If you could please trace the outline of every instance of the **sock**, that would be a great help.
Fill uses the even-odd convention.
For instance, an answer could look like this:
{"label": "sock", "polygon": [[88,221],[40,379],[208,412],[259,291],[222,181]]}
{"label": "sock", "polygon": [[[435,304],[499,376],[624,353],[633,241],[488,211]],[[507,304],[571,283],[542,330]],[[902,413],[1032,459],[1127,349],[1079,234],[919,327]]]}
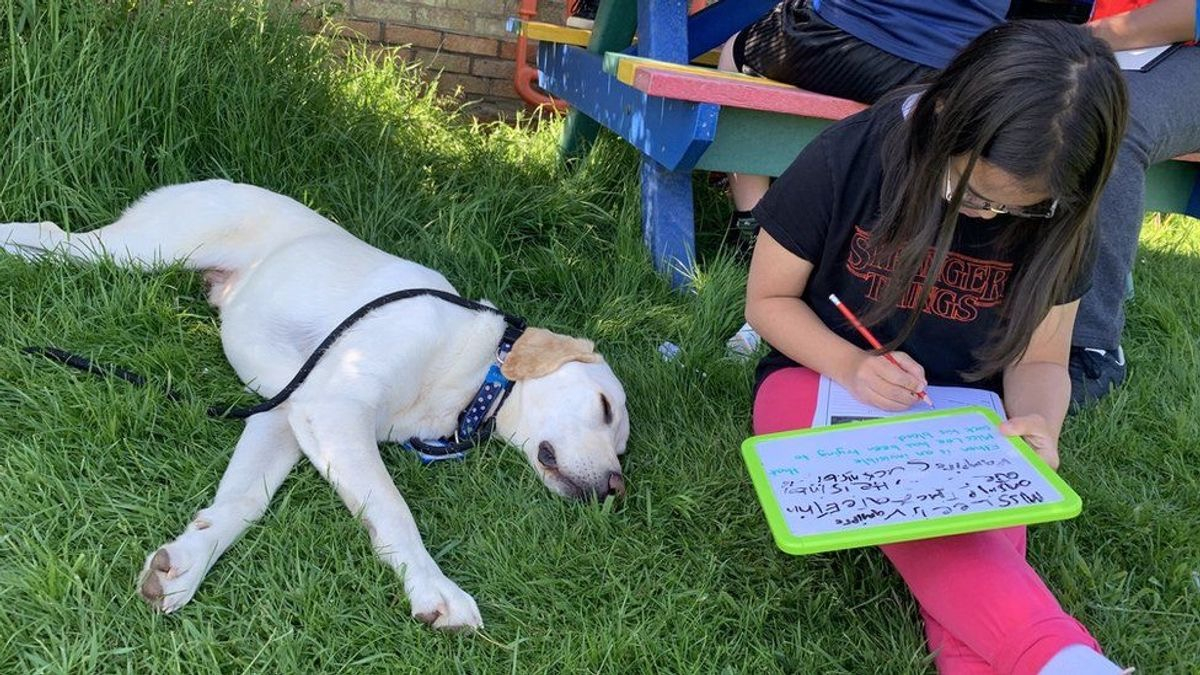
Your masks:
{"label": "sock", "polygon": [[1121,675],[1132,670],[1126,671],[1099,653],[1082,644],[1074,644],[1066,647],[1058,652],[1043,666],[1038,675],[1077,675],[1084,673],[1091,675]]}

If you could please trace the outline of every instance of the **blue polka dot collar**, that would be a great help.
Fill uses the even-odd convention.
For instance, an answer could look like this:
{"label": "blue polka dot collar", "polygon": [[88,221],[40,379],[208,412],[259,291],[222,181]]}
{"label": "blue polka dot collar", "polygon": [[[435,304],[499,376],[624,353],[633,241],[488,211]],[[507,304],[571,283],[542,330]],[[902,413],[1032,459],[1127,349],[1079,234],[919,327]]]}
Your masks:
{"label": "blue polka dot collar", "polygon": [[495,416],[511,391],[514,383],[502,374],[501,367],[516,341],[523,333],[526,327],[524,321],[517,319],[511,320],[506,317],[507,326],[497,349],[496,357],[489,369],[483,382],[467,406],[460,414],[454,435],[437,439],[426,439],[410,438],[403,446],[416,453],[425,464],[447,459],[463,459],[470,448],[486,440],[494,430]]}

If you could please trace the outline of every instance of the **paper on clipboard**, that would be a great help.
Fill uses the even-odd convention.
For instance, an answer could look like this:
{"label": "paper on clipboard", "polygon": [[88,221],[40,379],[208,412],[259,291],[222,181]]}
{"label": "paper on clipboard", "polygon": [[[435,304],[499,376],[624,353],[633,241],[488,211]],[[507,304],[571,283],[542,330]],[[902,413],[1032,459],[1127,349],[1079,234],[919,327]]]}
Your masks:
{"label": "paper on clipboard", "polygon": [[[910,409],[897,412],[886,411],[860,402],[845,389],[822,374],[820,379],[817,402],[812,425],[816,427],[855,421],[912,414],[931,410],[925,404],[918,402]],[[1001,399],[992,391],[963,387],[929,386],[926,391],[935,404],[933,410],[943,410],[968,406],[979,406],[992,410],[1002,419],[1007,419]]]}

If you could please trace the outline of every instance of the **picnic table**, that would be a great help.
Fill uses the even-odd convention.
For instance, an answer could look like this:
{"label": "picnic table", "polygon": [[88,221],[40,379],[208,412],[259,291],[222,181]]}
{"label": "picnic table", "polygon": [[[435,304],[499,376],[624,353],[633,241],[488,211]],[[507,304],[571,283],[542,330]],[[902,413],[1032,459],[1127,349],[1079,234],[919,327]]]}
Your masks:
{"label": "picnic table", "polygon": [[[561,147],[567,157],[584,152],[602,124],[641,151],[642,235],[653,263],[677,288],[686,285],[694,266],[695,232],[691,172],[696,169],[778,176],[806,144],[828,124],[864,108],[860,103],[809,92],[771,81],[690,64],[716,64],[712,50],[771,9],[778,0],[721,0],[689,16],[689,0],[602,0],[591,34],[525,22],[519,27],[538,43],[539,86],[572,106]],[[1147,176],[1146,209],[1200,217],[1200,153],[1153,166]]]}

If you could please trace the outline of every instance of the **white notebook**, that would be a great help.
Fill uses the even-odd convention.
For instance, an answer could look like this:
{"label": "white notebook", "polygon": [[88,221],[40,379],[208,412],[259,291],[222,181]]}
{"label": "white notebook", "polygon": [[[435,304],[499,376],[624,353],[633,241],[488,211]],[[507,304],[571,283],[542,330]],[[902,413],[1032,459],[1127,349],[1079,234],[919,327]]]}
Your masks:
{"label": "white notebook", "polygon": [[859,402],[844,388],[823,375],[820,380],[817,404],[812,426],[816,427],[847,422],[903,415],[934,410],[944,410],[976,405],[992,410],[1002,419],[1007,419],[1000,397],[988,390],[964,387],[929,386],[926,392],[935,405],[932,409],[920,399],[909,409],[897,412],[887,411]]}

